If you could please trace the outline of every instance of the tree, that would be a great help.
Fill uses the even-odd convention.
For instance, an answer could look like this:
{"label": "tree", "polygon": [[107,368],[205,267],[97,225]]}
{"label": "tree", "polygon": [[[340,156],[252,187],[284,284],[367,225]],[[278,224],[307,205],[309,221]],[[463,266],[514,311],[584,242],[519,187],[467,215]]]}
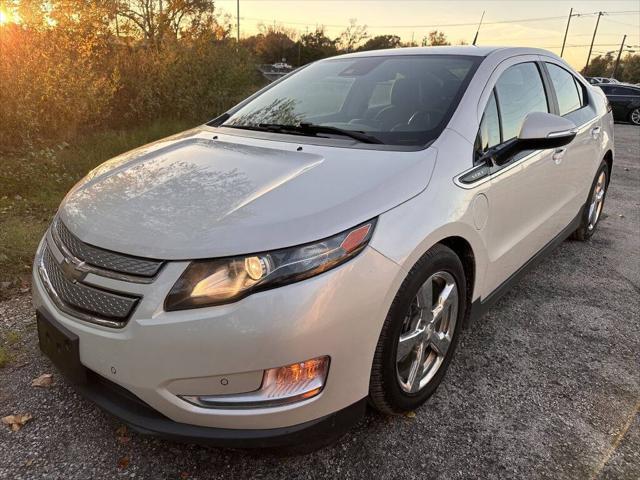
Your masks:
{"label": "tree", "polygon": [[335,43],[341,51],[347,53],[355,51],[358,45],[364,40],[368,38],[367,27],[366,25],[357,25],[357,19],[350,19],[350,24],[345,31],[343,31],[339,37],[335,39]]}
{"label": "tree", "polygon": [[428,36],[424,37],[422,41],[422,46],[441,46],[450,45],[450,43],[447,39],[445,33],[437,30],[432,30],[434,31],[429,32]]}
{"label": "tree", "polygon": [[297,56],[297,49],[296,44],[292,38],[295,36],[295,32],[278,26],[267,26],[261,25],[259,34],[254,36],[252,40],[249,40],[245,43],[253,43],[253,50],[263,63],[272,63],[279,62],[284,58],[290,61]]}
{"label": "tree", "polygon": [[640,83],[640,55],[636,54],[628,54],[621,62],[621,68],[619,67],[622,73],[619,77],[624,81],[630,83]]}
{"label": "tree", "polygon": [[586,69],[583,69],[582,73],[586,76],[595,77],[607,77],[611,75],[613,69],[613,65],[615,61],[611,53],[604,55],[599,55],[591,59]]}
{"label": "tree", "polygon": [[337,50],[336,41],[329,38],[325,33],[324,27],[320,26],[313,32],[302,35],[299,41],[301,64],[305,64],[319,59],[329,57],[337,54]]}
{"label": "tree", "polygon": [[210,29],[217,23],[215,13],[213,1],[209,0],[113,0],[115,4],[115,21],[122,20],[124,24],[117,26],[128,33],[141,34],[143,38],[153,44],[159,44],[167,34],[171,34],[174,38],[195,30],[201,31]]}
{"label": "tree", "polygon": [[362,46],[358,48],[359,51],[376,50],[394,48],[398,48],[402,46],[402,43],[400,37],[396,35],[380,35],[369,39]]}

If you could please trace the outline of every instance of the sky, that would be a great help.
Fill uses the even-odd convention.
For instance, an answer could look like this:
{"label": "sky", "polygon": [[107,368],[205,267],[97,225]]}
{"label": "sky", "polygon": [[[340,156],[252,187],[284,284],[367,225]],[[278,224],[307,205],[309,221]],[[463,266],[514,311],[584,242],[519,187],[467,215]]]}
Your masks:
{"label": "sky", "polygon": [[[585,64],[597,17],[594,12],[606,12],[600,20],[592,56],[619,49],[624,34],[628,34],[625,44],[640,54],[640,0],[511,0],[494,0],[490,1],[468,0],[431,1],[425,0],[240,0],[240,36],[244,37],[257,33],[259,23],[275,24],[304,33],[307,29],[312,30],[318,25],[324,25],[329,36],[335,37],[345,29],[351,19],[356,19],[358,24],[366,24],[369,35],[392,34],[399,35],[404,42],[413,39],[419,43],[428,32],[435,29],[442,30],[453,44],[462,40],[471,43],[484,10],[485,14],[477,45],[490,45],[536,46],[560,54],[564,34],[570,9],[581,16],[572,16],[563,57],[574,67],[580,69]],[[215,0],[217,10],[232,14],[234,23],[236,16],[236,0]]]}

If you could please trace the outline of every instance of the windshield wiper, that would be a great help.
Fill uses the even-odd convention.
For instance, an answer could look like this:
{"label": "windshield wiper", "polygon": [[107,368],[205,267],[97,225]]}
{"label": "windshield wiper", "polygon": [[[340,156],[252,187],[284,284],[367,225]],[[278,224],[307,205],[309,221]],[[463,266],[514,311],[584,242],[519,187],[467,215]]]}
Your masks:
{"label": "windshield wiper", "polygon": [[333,134],[350,137],[363,143],[376,144],[382,144],[383,142],[377,138],[361,131],[347,130],[335,127],[324,125],[318,125],[304,122],[297,125],[292,125],[272,123],[261,123],[257,125],[228,125],[222,124],[221,127],[225,127],[258,131],[263,131],[281,133],[288,133],[300,135],[315,136],[322,133]]}
{"label": "windshield wiper", "polygon": [[292,132],[307,135],[315,135],[323,133],[340,135],[349,137],[359,141],[359,142],[373,144],[382,144],[383,142],[377,138],[360,131],[348,130],[326,125],[320,125],[306,122],[302,122],[298,125],[292,125],[265,123],[259,124],[259,127],[280,132]]}

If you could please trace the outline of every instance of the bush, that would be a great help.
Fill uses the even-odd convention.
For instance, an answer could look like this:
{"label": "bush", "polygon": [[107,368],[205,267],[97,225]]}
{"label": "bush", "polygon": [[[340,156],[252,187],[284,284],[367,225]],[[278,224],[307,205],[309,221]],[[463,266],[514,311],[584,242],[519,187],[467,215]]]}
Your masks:
{"label": "bush", "polygon": [[2,59],[0,63],[0,82],[2,86],[0,96],[0,144],[5,148],[18,147],[46,141],[67,138],[75,134],[81,125],[86,128],[96,125],[108,114],[117,86],[118,79],[115,71],[104,68],[102,51],[106,49],[103,41],[85,37],[80,44],[77,36],[70,37],[59,30],[43,31],[26,29],[10,24],[7,29],[0,30],[0,46]]}
{"label": "bush", "polygon": [[11,24],[0,30],[0,150],[14,150],[71,140],[77,134],[104,127],[121,128],[163,118],[183,120],[205,121],[224,111],[258,88],[261,82],[250,54],[229,40],[217,40],[213,34],[202,34],[196,37],[170,38],[159,45],[133,39],[125,41],[105,31],[95,31],[88,26],[73,28],[49,28],[37,29]]}
{"label": "bush", "polygon": [[234,43],[201,37],[188,41],[172,41],[159,50],[153,47],[135,46],[122,48],[116,60],[116,69],[121,80],[114,104],[114,127],[120,122],[142,121],[155,118],[174,117],[204,121],[231,107],[257,88],[261,81],[251,59],[245,49],[238,50]]}

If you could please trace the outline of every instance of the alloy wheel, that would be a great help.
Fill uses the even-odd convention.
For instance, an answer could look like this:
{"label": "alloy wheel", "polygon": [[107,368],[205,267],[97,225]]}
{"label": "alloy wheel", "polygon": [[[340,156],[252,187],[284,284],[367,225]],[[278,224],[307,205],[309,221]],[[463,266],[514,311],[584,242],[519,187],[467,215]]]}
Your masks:
{"label": "alloy wheel", "polygon": [[602,171],[599,176],[592,194],[588,214],[588,225],[587,227],[590,231],[594,229],[599,219],[603,206],[607,183],[607,175],[605,171]]}
{"label": "alloy wheel", "polygon": [[636,125],[640,125],[640,108],[637,108],[633,110],[630,116],[631,122]]}
{"label": "alloy wheel", "polygon": [[455,279],[449,272],[439,271],[429,277],[419,290],[411,304],[398,340],[396,360],[396,371],[398,383],[404,392],[413,394],[418,392],[427,385],[437,372],[444,360],[451,344],[455,331],[458,312],[458,289]]}

